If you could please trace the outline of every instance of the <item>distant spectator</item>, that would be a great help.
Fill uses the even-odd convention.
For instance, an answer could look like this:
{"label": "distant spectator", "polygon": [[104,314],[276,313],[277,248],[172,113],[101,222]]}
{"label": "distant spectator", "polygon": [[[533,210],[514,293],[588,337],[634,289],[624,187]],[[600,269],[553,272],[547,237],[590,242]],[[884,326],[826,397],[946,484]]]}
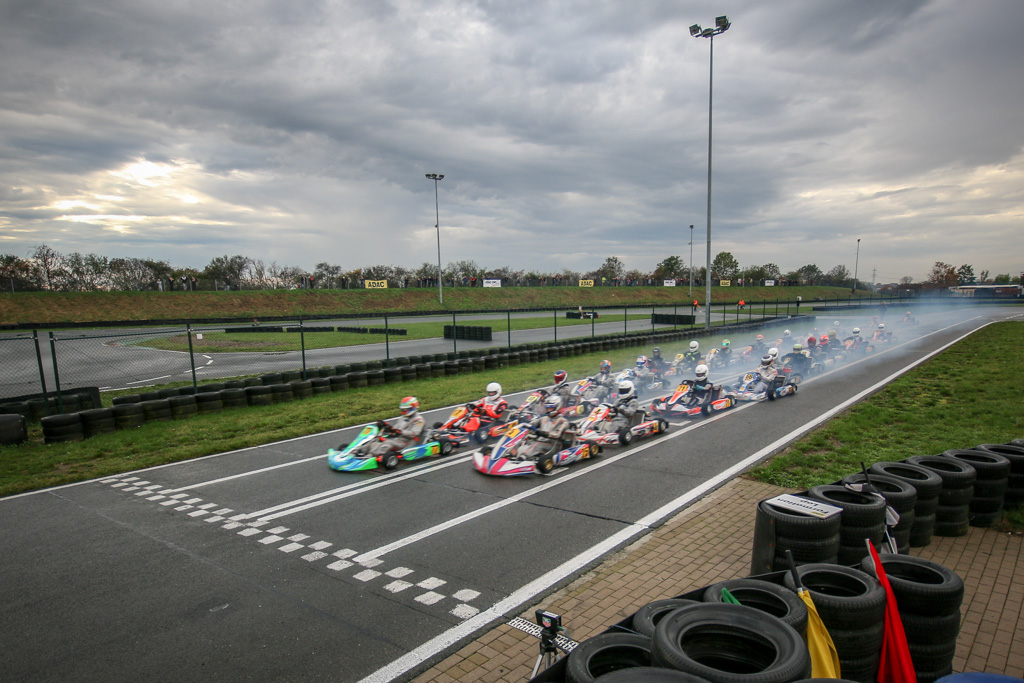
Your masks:
{"label": "distant spectator", "polygon": [[197,291],[197,279],[194,275],[191,278],[191,291]]}
{"label": "distant spectator", "polygon": [[231,291],[231,284],[230,277],[226,275],[224,279],[225,283],[225,291]]}

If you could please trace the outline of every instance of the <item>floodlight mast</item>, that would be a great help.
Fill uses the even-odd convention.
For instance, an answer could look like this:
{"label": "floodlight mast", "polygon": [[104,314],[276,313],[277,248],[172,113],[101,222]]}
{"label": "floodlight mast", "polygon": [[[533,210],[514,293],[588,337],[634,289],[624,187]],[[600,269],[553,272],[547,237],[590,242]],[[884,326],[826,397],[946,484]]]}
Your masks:
{"label": "floodlight mast", "polygon": [[443,293],[441,263],[440,241],[439,222],[438,187],[438,181],[444,178],[444,174],[431,173],[427,173],[426,178],[434,181],[435,187],[435,228],[437,232],[438,271],[439,304],[443,304]]}
{"label": "floodlight mast", "polygon": [[707,329],[711,329],[711,223],[712,201],[712,116],[713,94],[713,36],[723,33],[730,28],[731,23],[726,16],[720,16],[715,19],[715,28],[702,28],[698,23],[689,27],[691,36],[709,38],[710,42],[709,77],[709,110],[708,143],[708,179],[707,202],[707,221],[706,288],[705,312]]}

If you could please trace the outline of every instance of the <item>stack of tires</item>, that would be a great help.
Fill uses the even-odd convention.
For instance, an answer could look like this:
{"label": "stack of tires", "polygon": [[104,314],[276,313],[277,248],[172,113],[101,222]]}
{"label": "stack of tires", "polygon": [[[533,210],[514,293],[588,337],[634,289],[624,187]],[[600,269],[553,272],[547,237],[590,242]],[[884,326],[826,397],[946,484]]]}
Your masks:
{"label": "stack of tires", "polygon": [[1010,472],[1007,478],[1007,487],[1004,497],[1004,507],[1015,507],[1024,505],[1024,440],[1018,440],[1005,444],[983,444],[975,447],[979,450],[999,454],[1010,461]]}
{"label": "stack of tires", "polygon": [[[840,543],[841,516],[837,515],[827,518],[814,517],[798,513],[789,512],[775,507],[763,500],[758,503],[756,525],[768,523],[774,527],[774,539],[775,543],[771,567],[771,571],[789,569],[789,564],[786,558],[786,550],[791,551],[795,562],[799,564],[822,563],[837,563]],[[761,573],[756,568],[753,573]]]}
{"label": "stack of tires", "polygon": [[[905,632],[918,683],[929,683],[951,673],[961,619],[960,610],[964,592],[964,583],[955,573],[939,564],[914,556],[881,554],[880,559],[893,591]],[[870,558],[866,558],[861,565],[863,571],[875,577],[874,565]],[[845,669],[841,672],[847,678]]]}
{"label": "stack of tires", "polygon": [[945,537],[957,537],[966,535],[969,529],[969,508],[973,495],[976,472],[971,465],[957,460],[939,455],[923,455],[907,458],[905,462],[924,467],[936,473],[942,481],[942,488],[939,495],[939,503],[935,512],[934,535]]}
{"label": "stack of tires", "polygon": [[78,413],[44,416],[40,419],[45,443],[56,443],[80,441],[84,439],[84,432],[80,417]]}
{"label": "stack of tires", "polygon": [[6,414],[0,416],[0,445],[14,445],[22,443],[26,441],[28,437],[27,426],[27,420],[25,416],[20,414]]}
{"label": "stack of tires", "polygon": [[[878,667],[884,633],[885,591],[874,577],[860,570],[839,565],[813,564],[797,567],[801,583],[809,592],[816,608],[836,647],[842,677],[848,680],[874,683]],[[793,591],[798,590],[791,573],[785,573],[785,585]]]}
{"label": "stack of tires", "polygon": [[908,537],[909,547],[924,547],[931,543],[934,531],[935,517],[943,482],[937,473],[927,468],[903,462],[877,462],[868,469],[870,474],[884,476],[903,481],[914,487],[916,491],[916,502],[914,508],[914,518]]}
{"label": "stack of tires", "polygon": [[891,530],[892,536],[897,545],[898,553],[907,554],[910,548],[910,538],[916,519],[917,492],[914,486],[900,479],[879,474],[870,475],[866,477],[862,472],[845,477],[841,480],[841,484],[862,484],[869,483],[880,491],[887,505],[900,516],[898,522]]}
{"label": "stack of tires", "polygon": [[885,538],[886,526],[886,501],[875,496],[856,492],[841,485],[821,485],[810,488],[808,497],[842,509],[840,520],[838,563],[842,565],[855,565],[869,553],[864,541],[868,539],[876,548],[880,548]]}
{"label": "stack of tires", "polygon": [[811,674],[811,662],[805,643],[797,631],[773,616],[754,608],[741,605],[698,603],[672,610],[661,619],[650,637],[634,633],[609,632],[588,639],[573,649],[566,661],[565,680],[571,683],[589,683],[612,680],[607,677],[621,671],[619,680],[671,681],[723,683],[754,679],[760,683],[784,683],[806,679]]}
{"label": "stack of tires", "polygon": [[1001,520],[1005,494],[1008,487],[1008,476],[1010,472],[1010,460],[996,453],[972,449],[946,450],[942,455],[970,465],[976,473],[972,497],[969,503],[968,519],[970,526],[989,527]]}

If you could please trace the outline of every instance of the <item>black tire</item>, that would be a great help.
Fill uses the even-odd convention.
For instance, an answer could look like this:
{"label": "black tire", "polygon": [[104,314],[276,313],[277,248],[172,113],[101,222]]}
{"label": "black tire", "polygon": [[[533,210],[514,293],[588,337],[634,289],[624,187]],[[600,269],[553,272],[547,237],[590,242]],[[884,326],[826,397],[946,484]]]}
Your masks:
{"label": "black tire", "polygon": [[901,513],[908,510],[913,510],[917,501],[917,491],[915,487],[904,480],[894,477],[878,474],[870,475],[866,478],[863,473],[856,473],[843,478],[840,483],[862,484],[867,481],[879,489],[889,506]]}
{"label": "black tire", "polygon": [[13,445],[22,443],[28,440],[27,423],[25,416],[18,414],[10,414],[8,415],[0,415],[0,445]]}
{"label": "black tire", "polygon": [[820,540],[829,539],[838,535],[841,522],[841,514],[828,518],[819,518],[783,510],[773,507],[765,501],[759,501],[758,506],[758,513],[767,516],[774,523],[777,537],[808,540]]}
{"label": "black tire", "polygon": [[944,488],[938,498],[938,505],[936,512],[943,507],[956,507],[969,505],[974,496],[974,484],[968,487]]}
{"label": "black tire", "polygon": [[140,426],[145,423],[145,417],[140,403],[125,403],[112,406],[112,410],[114,417],[115,425],[117,429],[126,429]]}
{"label": "black tire", "polygon": [[659,417],[658,421],[658,433],[665,433],[669,428],[669,424],[667,420],[660,418]]}
{"label": "black tire", "polygon": [[[964,583],[956,573],[939,564],[918,556],[882,554],[880,559],[894,593],[901,612],[905,611],[924,616],[938,616],[947,615],[958,610],[962,603],[964,592]],[[874,564],[869,558],[861,563],[861,569],[871,576],[875,576]]]}
{"label": "black tire", "polygon": [[941,537],[961,537],[967,535],[969,531],[969,520],[966,519],[961,522],[946,522],[936,521],[933,528],[933,535]]}
{"label": "black tire", "polygon": [[71,413],[67,414],[59,414],[42,417],[40,421],[41,425],[44,429],[51,428],[49,429],[77,425],[81,425],[81,419],[78,413]]}
{"label": "black tire", "polygon": [[867,628],[853,630],[833,629],[829,631],[841,660],[854,661],[863,659],[878,655],[884,638],[884,620]]}
{"label": "black tire", "polygon": [[774,616],[790,626],[802,635],[806,632],[808,614],[805,603],[792,591],[778,584],[754,579],[735,579],[714,584],[703,592],[703,601],[707,603],[724,603],[722,588],[726,589],[743,605],[754,608]]}
{"label": "black tire", "polygon": [[1003,509],[1004,494],[1005,490],[1002,494],[992,497],[983,497],[975,496],[970,503],[969,508],[969,513],[1001,513]]}
{"label": "black tire", "polygon": [[903,462],[886,462],[875,463],[868,468],[870,474],[881,474],[902,480],[913,485],[917,493],[918,501],[932,499],[937,497],[942,488],[942,480],[936,472],[923,467]]}
{"label": "black tire", "polygon": [[958,524],[966,521],[970,508],[966,505],[946,506],[941,505],[937,508],[936,515],[936,523],[954,523]]}
{"label": "black tire", "polygon": [[907,612],[903,609],[901,604],[900,615],[908,643],[923,644],[957,640],[960,628],[961,616],[959,610],[943,615],[930,615],[926,616]]}
{"label": "black tire", "polygon": [[[797,571],[805,588],[809,591],[819,613],[828,629],[854,630],[873,627],[883,618],[885,606],[885,592],[875,578],[861,571],[849,567],[822,563],[799,566]],[[791,573],[784,575],[784,584],[792,590],[796,590]]]}
{"label": "black tire", "polygon": [[998,454],[1008,459],[1011,465],[1010,469],[1011,473],[1018,474],[1024,474],[1024,446],[1020,446],[1011,444],[982,444],[976,447],[977,450]]}
{"label": "black tire", "polygon": [[969,449],[953,449],[943,452],[942,457],[952,458],[969,465],[976,471],[976,480],[995,480],[1004,479],[1010,472],[1010,461],[1000,454],[985,451]]}
{"label": "black tire", "polygon": [[869,539],[876,544],[881,543],[885,536],[886,526],[884,521],[880,523],[872,526],[842,526],[839,536],[841,545],[846,546],[850,546],[864,548],[864,539]]}
{"label": "black tire", "polygon": [[934,533],[934,527],[935,519],[934,514],[925,517],[918,516],[915,520],[913,527],[911,529],[908,540],[910,547],[926,547],[931,543]]}
{"label": "black tire", "polygon": [[553,459],[549,456],[543,456],[537,461],[536,468],[541,474],[549,474],[555,467]]}
{"label": "black tire", "polygon": [[997,512],[969,512],[968,519],[969,526],[984,528],[992,527],[999,523],[1003,517],[1003,512],[1001,510]]}
{"label": "black tire", "polygon": [[802,637],[791,627],[756,609],[740,605],[718,604],[704,604],[672,611],[659,622],[652,640],[652,656],[655,664],[687,672],[716,683],[779,683],[807,678],[811,672],[810,658]]}
{"label": "black tire", "polygon": [[247,404],[250,406],[263,406],[272,404],[272,395],[270,386],[250,386],[245,389]]}
{"label": "black tire", "polygon": [[489,428],[484,427],[475,431],[472,436],[473,439],[476,443],[483,444],[487,442],[489,438]]}
{"label": "black tire", "polygon": [[451,454],[454,448],[453,444],[450,439],[443,438],[438,441],[440,447],[441,455],[446,456]]}
{"label": "black tire", "polygon": [[651,642],[650,638],[634,634],[620,633],[607,633],[587,639],[574,648],[568,657],[565,669],[567,683],[591,683],[604,674],[625,669],[640,667],[650,667],[652,663]]}
{"label": "black tire", "polygon": [[884,524],[886,504],[884,500],[874,496],[855,492],[838,485],[820,485],[811,488],[808,493],[808,497],[838,507],[842,508],[841,523],[842,528],[859,526],[866,527],[874,527],[880,523]]}
{"label": "black tire", "polygon": [[918,517],[925,516],[932,516],[934,515],[939,503],[938,496],[926,499],[923,499],[919,497],[915,506],[915,513]]}
{"label": "black tire", "polygon": [[1007,478],[995,480],[977,480],[974,485],[973,490],[973,496],[970,502],[972,509],[977,502],[981,499],[997,499],[1001,501],[1009,487]]}
{"label": "black tire", "polygon": [[965,462],[939,455],[920,455],[907,458],[905,462],[910,464],[921,465],[937,473],[943,482],[943,490],[951,488],[964,488],[973,485],[976,478],[976,473],[973,467]]}
{"label": "black tire", "polygon": [[645,605],[635,612],[632,618],[631,625],[634,630],[646,637],[653,637],[658,622],[665,616],[676,609],[701,604],[699,601],[686,599],[673,598],[654,601]]}
{"label": "black tire", "polygon": [[395,469],[398,465],[399,460],[397,452],[388,452],[381,457],[381,463],[385,470],[390,470]]}
{"label": "black tire", "polygon": [[79,414],[81,418],[84,436],[87,438],[104,433],[111,433],[116,431],[116,426],[112,409],[108,408],[96,408],[82,411]]}
{"label": "black tire", "polygon": [[805,563],[814,562],[824,562],[828,558],[836,556],[841,544],[840,535],[836,534],[826,539],[814,539],[808,540],[785,537],[776,535],[776,540],[775,554],[784,556],[786,550],[791,550],[795,560]]}
{"label": "black tire", "polygon": [[631,443],[633,439],[633,435],[629,427],[626,427],[619,430],[618,434],[619,440],[619,444],[623,446],[627,446]]}
{"label": "black tire", "polygon": [[209,393],[197,394],[195,397],[195,404],[198,412],[220,412],[223,408],[223,404],[219,392],[211,392]]}
{"label": "black tire", "polygon": [[632,667],[603,675],[596,679],[594,683],[708,683],[703,679],[683,672],[657,667]]}

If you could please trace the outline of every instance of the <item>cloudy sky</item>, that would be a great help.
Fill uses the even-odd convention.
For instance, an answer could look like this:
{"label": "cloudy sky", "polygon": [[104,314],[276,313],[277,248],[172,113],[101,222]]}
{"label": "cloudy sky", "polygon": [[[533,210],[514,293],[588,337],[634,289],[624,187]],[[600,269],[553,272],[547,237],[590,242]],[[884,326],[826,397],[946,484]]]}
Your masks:
{"label": "cloudy sky", "polygon": [[309,269],[322,260],[349,268],[387,263],[414,268],[437,259],[433,172],[446,174],[439,186],[442,261],[473,260],[484,267],[591,270],[613,255],[646,272],[670,254],[690,259],[690,224],[695,224],[693,252],[698,265],[704,261],[707,205],[709,39],[691,37],[687,27],[726,13],[734,25],[714,41],[712,252],[731,251],[742,266],[776,263],[786,272],[808,263],[854,268],[859,237],[859,277],[888,283],[906,275],[923,280],[936,260],[1004,274],[1024,270],[1024,3],[1017,0],[738,0],[734,2],[654,0],[0,0],[0,252],[23,256],[43,242],[58,251],[158,259],[202,269],[215,256],[237,254]]}

